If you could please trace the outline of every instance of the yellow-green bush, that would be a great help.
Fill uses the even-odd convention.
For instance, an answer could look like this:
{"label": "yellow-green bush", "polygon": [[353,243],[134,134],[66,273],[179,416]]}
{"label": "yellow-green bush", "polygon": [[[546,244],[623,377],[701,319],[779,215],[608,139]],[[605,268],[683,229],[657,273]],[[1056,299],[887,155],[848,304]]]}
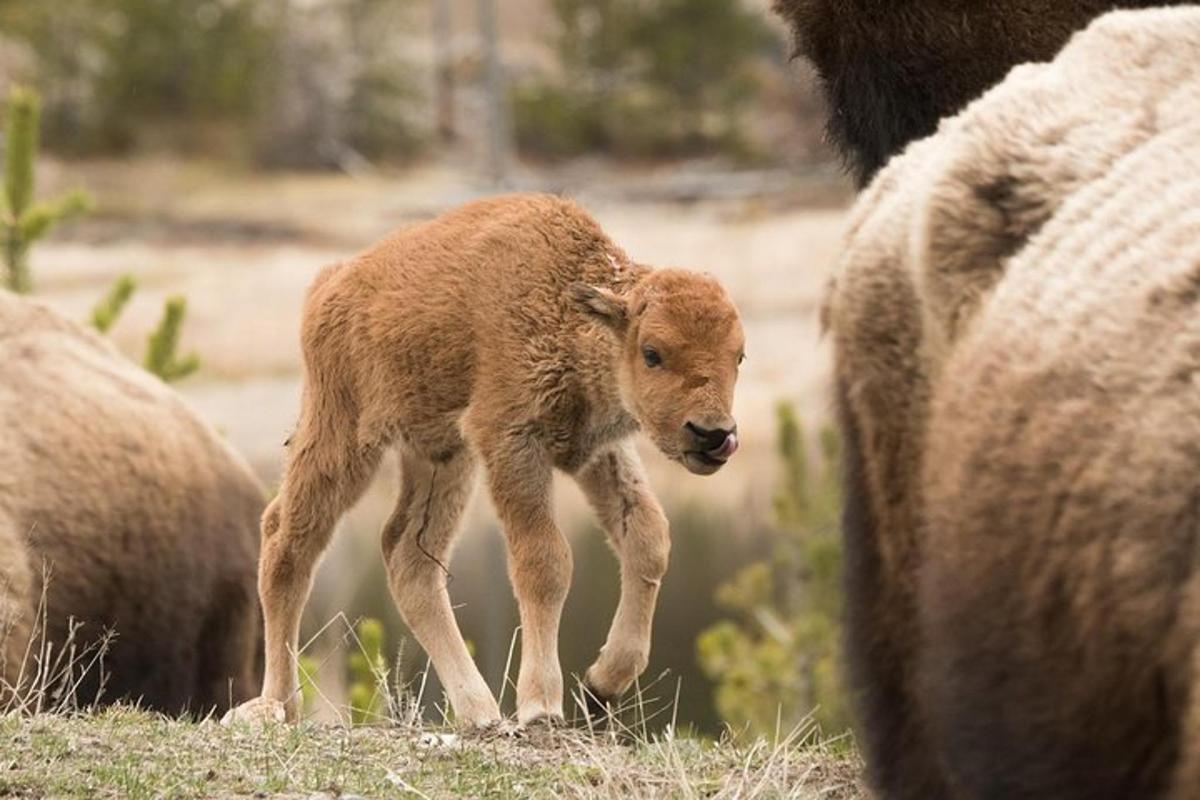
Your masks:
{"label": "yellow-green bush", "polygon": [[736,729],[748,729],[757,735],[785,734],[812,715],[825,735],[839,735],[850,725],[841,668],[841,543],[838,518],[840,504],[837,480],[838,442],[831,428],[820,431],[818,459],[809,458],[802,428],[790,405],[778,408],[778,449],[783,468],[775,497],[775,534],[770,557],[745,567],[728,583],[718,588],[717,601],[731,616],[707,629],[697,640],[698,659],[705,673],[716,682],[716,704],[723,718]]}
{"label": "yellow-green bush", "polygon": [[366,722],[378,721],[387,697],[387,664],[384,655],[384,627],[378,619],[367,618],[360,621],[356,627],[358,650],[350,653],[348,660],[350,679],[348,697],[352,722],[359,724]]}

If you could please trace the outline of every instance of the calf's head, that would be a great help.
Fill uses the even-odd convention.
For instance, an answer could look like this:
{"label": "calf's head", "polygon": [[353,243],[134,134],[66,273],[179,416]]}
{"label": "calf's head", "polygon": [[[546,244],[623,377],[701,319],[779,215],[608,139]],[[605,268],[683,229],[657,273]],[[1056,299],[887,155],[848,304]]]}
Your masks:
{"label": "calf's head", "polygon": [[670,269],[651,272],[627,293],[621,296],[607,289],[577,283],[571,288],[574,298],[611,328],[620,340],[617,379],[622,400],[660,450],[692,472],[705,475],[715,473],[738,449],[737,425],[732,413],[733,392],[746,343],[738,312],[725,290],[713,277],[687,271]]}

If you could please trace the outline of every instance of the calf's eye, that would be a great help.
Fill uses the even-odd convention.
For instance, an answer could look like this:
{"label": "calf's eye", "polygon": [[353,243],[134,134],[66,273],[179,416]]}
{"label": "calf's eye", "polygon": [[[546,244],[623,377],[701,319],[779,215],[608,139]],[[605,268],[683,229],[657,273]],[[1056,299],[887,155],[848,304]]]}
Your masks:
{"label": "calf's eye", "polygon": [[657,350],[649,346],[645,346],[642,350],[644,360],[647,366],[651,368],[661,366],[663,360]]}
{"label": "calf's eye", "polygon": [[745,353],[740,353],[738,357],[738,362],[737,360],[738,365],[741,365],[746,359]]}

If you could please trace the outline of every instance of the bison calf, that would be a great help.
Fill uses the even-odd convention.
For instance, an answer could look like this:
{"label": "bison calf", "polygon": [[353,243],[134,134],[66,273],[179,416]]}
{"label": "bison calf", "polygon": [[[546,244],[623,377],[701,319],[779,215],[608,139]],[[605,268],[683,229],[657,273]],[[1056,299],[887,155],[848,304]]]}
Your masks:
{"label": "bison calf", "polygon": [[518,722],[562,718],[563,680],[557,656],[558,628],[572,570],[571,550],[551,516],[551,470],[559,468],[576,478],[604,524],[621,564],[621,597],[606,644],[585,677],[590,690],[601,699],[620,696],[647,665],[652,615],[669,550],[668,523],[649,487],[630,437],[643,427],[663,453],[699,475],[716,472],[739,446],[731,406],[744,339],[737,311],[715,279],[679,270],[655,271],[631,262],[578,206],[550,196],[519,195],[474,202],[425,224],[397,233],[351,261],[328,268],[317,277],[306,299],[301,333],[307,378],[280,494],[264,514],[259,585],[266,629],[266,674],[261,697],[233,711],[230,719],[297,718],[296,652],[299,624],[315,565],[340,514],[359,497],[388,446],[398,448],[401,464],[400,499],[381,536],[391,589],[402,615],[434,663],[459,722],[481,726],[500,720],[498,705],[468,653],[452,612],[443,574],[480,459],[507,538],[509,570],[519,605],[523,639],[517,691]]}

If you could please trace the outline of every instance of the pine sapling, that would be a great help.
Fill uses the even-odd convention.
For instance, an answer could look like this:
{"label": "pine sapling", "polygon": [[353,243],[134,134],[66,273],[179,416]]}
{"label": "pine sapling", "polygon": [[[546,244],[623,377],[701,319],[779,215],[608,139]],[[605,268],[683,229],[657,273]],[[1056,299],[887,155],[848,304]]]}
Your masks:
{"label": "pine sapling", "polygon": [[93,308],[91,318],[91,325],[102,333],[108,332],[122,312],[136,289],[136,282],[132,275],[126,274],[119,277],[114,283],[108,292]]}
{"label": "pine sapling", "polygon": [[77,190],[55,199],[41,203],[34,203],[35,167],[38,145],[40,117],[40,99],[34,90],[19,87],[12,90],[8,101],[5,146],[4,190],[0,200],[0,249],[6,268],[5,285],[17,293],[27,293],[33,288],[29,265],[29,254],[33,243],[45,236],[55,225],[91,210],[92,202],[88,194]]}
{"label": "pine sapling", "polygon": [[166,382],[171,382],[184,378],[199,368],[199,357],[193,353],[180,357],[177,353],[182,323],[186,313],[186,299],[177,295],[168,298],[165,305],[164,314],[159,324],[150,336],[144,363],[145,368]]}

